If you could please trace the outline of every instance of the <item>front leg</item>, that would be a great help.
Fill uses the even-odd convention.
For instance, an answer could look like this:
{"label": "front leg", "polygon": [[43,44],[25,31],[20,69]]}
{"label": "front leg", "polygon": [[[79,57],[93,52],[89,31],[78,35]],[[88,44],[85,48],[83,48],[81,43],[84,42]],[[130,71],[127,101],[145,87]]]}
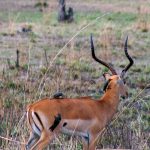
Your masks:
{"label": "front leg", "polygon": [[98,140],[97,136],[99,135],[95,134],[87,134],[89,135],[85,138],[86,137],[82,137],[83,149],[84,150],[96,150],[97,138]]}
{"label": "front leg", "polygon": [[96,150],[96,146],[98,139],[98,134],[92,134],[92,135],[89,142],[89,149],[87,150]]}
{"label": "front leg", "polygon": [[82,138],[83,150],[88,150],[89,149],[90,137],[89,133],[87,133],[87,136],[82,136]]}

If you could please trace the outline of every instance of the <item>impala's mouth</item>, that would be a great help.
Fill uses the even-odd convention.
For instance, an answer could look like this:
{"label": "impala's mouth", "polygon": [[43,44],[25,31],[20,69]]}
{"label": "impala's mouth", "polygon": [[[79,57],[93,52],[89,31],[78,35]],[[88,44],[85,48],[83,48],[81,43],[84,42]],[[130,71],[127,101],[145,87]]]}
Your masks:
{"label": "impala's mouth", "polygon": [[122,95],[121,98],[124,99],[128,97],[128,92],[126,92],[125,95]]}
{"label": "impala's mouth", "polygon": [[128,92],[126,92],[126,97],[128,97]]}
{"label": "impala's mouth", "polygon": [[121,96],[122,99],[125,99],[127,97],[125,96]]}

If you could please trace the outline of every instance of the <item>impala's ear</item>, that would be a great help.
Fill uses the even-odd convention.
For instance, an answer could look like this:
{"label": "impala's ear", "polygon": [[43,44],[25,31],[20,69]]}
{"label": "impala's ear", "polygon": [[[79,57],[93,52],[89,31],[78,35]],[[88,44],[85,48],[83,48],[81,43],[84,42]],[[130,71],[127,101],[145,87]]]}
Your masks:
{"label": "impala's ear", "polygon": [[103,75],[105,79],[105,80],[109,80],[111,75],[108,73],[104,73]]}

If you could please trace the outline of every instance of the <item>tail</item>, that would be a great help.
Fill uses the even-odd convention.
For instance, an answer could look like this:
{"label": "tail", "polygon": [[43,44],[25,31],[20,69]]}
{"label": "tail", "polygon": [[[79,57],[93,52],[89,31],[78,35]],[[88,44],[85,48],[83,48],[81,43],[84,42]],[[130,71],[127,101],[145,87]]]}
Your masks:
{"label": "tail", "polygon": [[44,128],[43,124],[38,114],[38,113],[33,110],[32,109],[31,105],[30,104],[27,108],[27,119],[29,127],[32,131],[40,136],[41,132]]}

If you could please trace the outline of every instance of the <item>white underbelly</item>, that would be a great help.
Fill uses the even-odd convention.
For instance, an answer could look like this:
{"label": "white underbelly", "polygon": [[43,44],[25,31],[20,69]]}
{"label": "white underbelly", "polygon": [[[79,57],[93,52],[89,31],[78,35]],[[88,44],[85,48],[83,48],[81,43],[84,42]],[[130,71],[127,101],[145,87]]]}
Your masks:
{"label": "white underbelly", "polygon": [[61,131],[63,134],[68,134],[66,135],[74,136],[87,137],[88,136],[88,132],[85,132],[73,130],[68,129],[64,127],[63,127]]}
{"label": "white underbelly", "polygon": [[[90,127],[93,126],[93,125],[95,122],[94,118],[93,120],[85,120],[77,119],[79,120],[67,119],[63,119],[62,122],[63,122],[61,130],[61,132],[68,135],[72,135],[73,137],[73,135],[78,136],[85,137],[89,136],[90,132]],[[65,124],[67,125],[63,126],[64,122]]]}

